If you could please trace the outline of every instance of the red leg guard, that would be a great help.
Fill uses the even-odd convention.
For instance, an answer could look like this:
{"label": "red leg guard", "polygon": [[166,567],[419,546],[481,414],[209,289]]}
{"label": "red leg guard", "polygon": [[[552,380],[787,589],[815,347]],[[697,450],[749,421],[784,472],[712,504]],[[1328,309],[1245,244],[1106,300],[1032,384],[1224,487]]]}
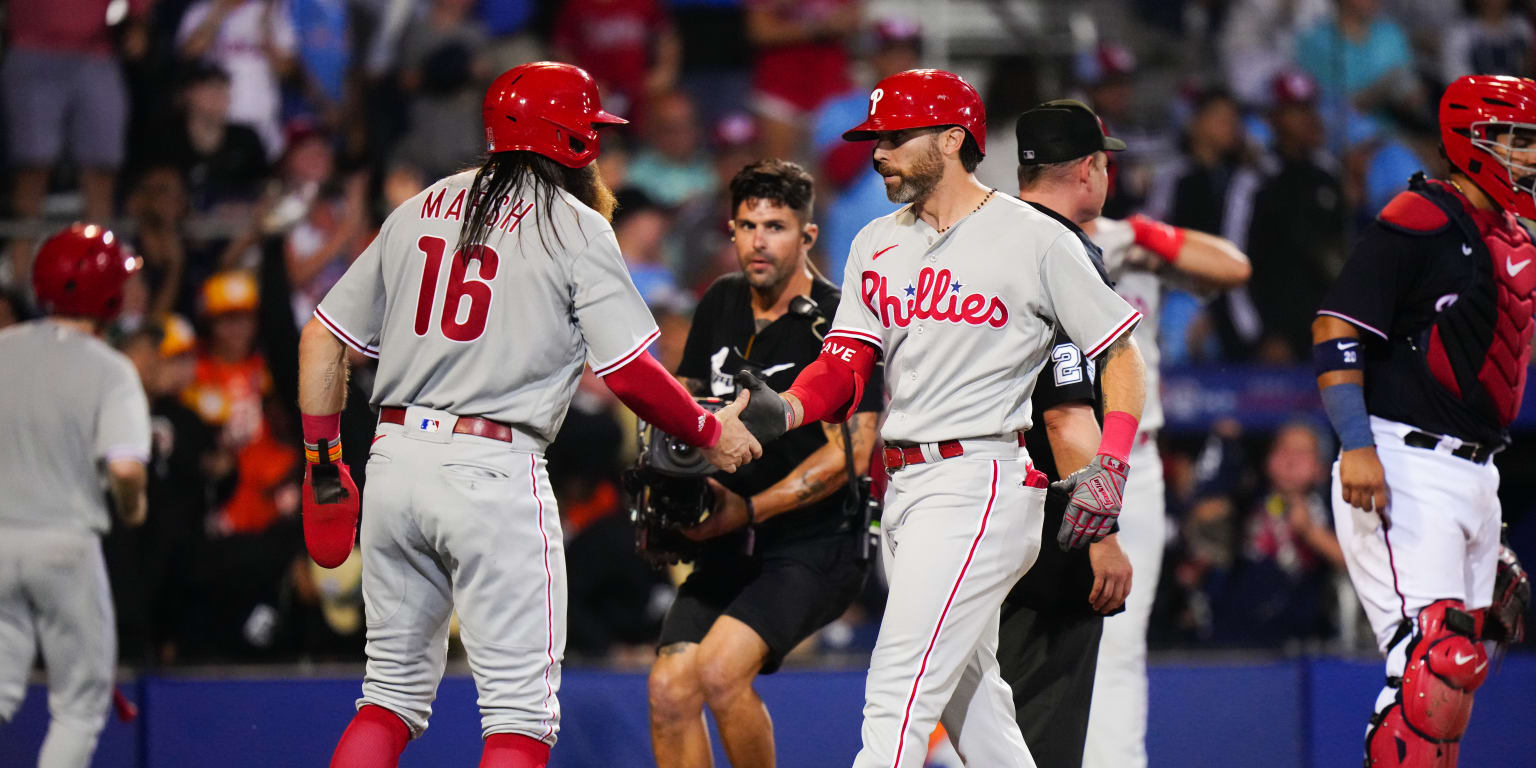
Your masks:
{"label": "red leg guard", "polygon": [[550,746],[538,740],[521,734],[505,733],[496,733],[488,736],[485,740],[480,768],[546,768],[550,753]]}
{"label": "red leg guard", "polygon": [[1423,609],[1418,615],[1414,633],[1406,650],[1406,663],[1401,679],[1389,679],[1389,685],[1398,689],[1395,701],[1373,719],[1366,742],[1367,766],[1393,768],[1455,768],[1457,756],[1456,744],[1465,732],[1472,709],[1474,692],[1487,677],[1488,657],[1479,639],[1482,632],[1483,611],[1465,611],[1460,600],[1439,600]]}
{"label": "red leg guard", "polygon": [[339,741],[330,764],[331,768],[396,768],[400,756],[410,739],[410,730],[403,720],[393,713],[379,706],[368,704],[360,708]]}
{"label": "red leg guard", "polygon": [[[1372,719],[1372,725],[1366,737],[1366,768],[1442,768],[1455,765],[1453,754],[1454,744],[1437,744],[1425,739],[1409,727],[1402,717],[1402,710],[1399,704],[1393,703],[1382,713]],[[1452,762],[1445,762],[1449,755]]]}

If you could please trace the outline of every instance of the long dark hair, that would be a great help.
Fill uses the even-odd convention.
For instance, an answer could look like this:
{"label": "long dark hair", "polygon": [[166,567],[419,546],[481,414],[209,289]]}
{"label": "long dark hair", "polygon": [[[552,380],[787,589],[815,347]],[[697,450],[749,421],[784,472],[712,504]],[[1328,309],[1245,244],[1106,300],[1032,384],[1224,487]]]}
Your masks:
{"label": "long dark hair", "polygon": [[[527,183],[531,185],[532,199],[543,203],[542,220],[552,223],[555,203],[560,199],[557,189],[568,190],[581,202],[610,219],[612,212],[612,194],[603,185],[594,164],[578,169],[567,168],[542,155],[533,152],[517,150],[491,154],[478,169],[470,187],[470,209],[461,226],[456,252],[468,259],[472,249],[484,245],[508,205],[515,205],[520,201],[512,197],[512,192]],[[557,229],[551,227],[557,246],[563,246]],[[541,226],[539,232],[541,243],[549,250],[544,238],[546,228]]]}

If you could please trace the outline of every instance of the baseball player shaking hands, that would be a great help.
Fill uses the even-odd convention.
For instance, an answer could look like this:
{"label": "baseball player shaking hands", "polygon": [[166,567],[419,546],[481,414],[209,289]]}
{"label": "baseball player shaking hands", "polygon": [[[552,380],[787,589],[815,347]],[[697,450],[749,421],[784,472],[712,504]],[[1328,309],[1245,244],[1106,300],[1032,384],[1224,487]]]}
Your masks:
{"label": "baseball player shaking hands", "polygon": [[[116,642],[112,600],[99,538],[110,529],[107,497],[121,522],[134,527],[144,522],[150,439],[149,407],[133,363],[97,337],[123,306],[123,286],[142,264],[113,233],[97,225],[75,224],[44,242],[33,269],[33,287],[46,318],[0,331],[0,416],[17,437],[0,442],[0,606],[0,726],[10,721],[24,697],[28,675],[39,647],[48,676],[50,724],[36,763],[43,768],[83,768],[90,764],[113,697]],[[20,755],[12,755],[5,765],[21,765]]]}
{"label": "baseball player shaking hands", "polygon": [[424,732],[445,662],[449,615],[456,609],[478,692],[485,740],[482,767],[543,767],[559,730],[558,692],[565,635],[566,590],[560,524],[542,453],[563,420],[585,363],[639,416],[702,451],[727,472],[761,454],[761,447],[737,418],[747,396],[711,416],[645,351],[660,333],[625,269],[609,220],[615,202],[592,165],[600,150],[598,127],[627,122],[602,110],[595,84],[585,71],[567,64],[538,62],[515,67],[494,80],[482,107],[489,157],[479,169],[444,178],[393,211],[371,244],[319,305],[300,339],[300,397],[308,465],[302,494],[306,546],[318,564],[335,567],[353,546],[359,511],[358,493],[339,450],[339,416],[345,392],[345,347],[380,359],[371,403],[379,409],[379,426],[369,457],[369,495],[362,505],[361,538],[368,660],[357,714],[335,749],[333,767],[395,766],[408,741]]}
{"label": "baseball player shaking hands", "polygon": [[1013,718],[1013,702],[995,659],[1000,602],[1039,554],[1046,481],[1020,449],[1020,433],[1030,428],[1030,389],[1048,358],[1057,325],[1092,358],[1105,353],[1102,376],[1106,412],[1103,440],[1088,467],[1064,481],[1072,500],[1056,539],[1062,547],[1080,547],[1108,535],[1118,514],[1147,375],[1130,333],[1142,316],[1106,286],[1075,234],[1031,205],[979,185],[972,173],[985,152],[984,112],[978,93],[960,77],[941,70],[911,70],[883,79],[871,93],[867,119],[844,134],[845,140],[874,140],[873,161],[892,201],[908,204],[866,226],[854,240],[843,280],[842,299],[820,355],[781,398],[758,386],[743,416],[761,438],[813,421],[847,419],[878,355],[884,357],[889,410],[881,429],[891,481],[885,497],[881,552],[891,592],[868,674],[858,768],[921,766],[929,735],[940,720],[969,764],[1003,768],[1035,765]]}
{"label": "baseball player shaking hands", "polygon": [[1508,443],[1507,428],[1519,410],[1527,374],[1536,302],[1536,245],[1517,217],[1536,218],[1536,81],[1508,77],[1468,76],[1451,83],[1440,102],[1441,142],[1453,170],[1445,182],[1416,175],[1367,228],[1313,322],[1314,359],[1326,412],[1340,438],[1341,455],[1334,467],[1333,517],[1347,567],[1386,660],[1386,680],[1365,733],[1365,765],[1395,768],[1453,768],[1477,690],[1489,671],[1485,641],[1517,641],[1530,591],[1513,553],[1500,550],[1501,511],[1492,456]]}

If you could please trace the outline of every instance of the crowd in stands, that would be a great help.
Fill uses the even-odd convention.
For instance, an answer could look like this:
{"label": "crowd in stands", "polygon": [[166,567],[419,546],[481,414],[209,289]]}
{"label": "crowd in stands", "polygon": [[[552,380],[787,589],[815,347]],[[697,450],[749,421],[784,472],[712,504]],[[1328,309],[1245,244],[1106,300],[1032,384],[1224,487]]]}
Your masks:
{"label": "crowd in stands", "polygon": [[[111,339],[138,367],[154,413],[149,525],[107,539],[125,661],[155,665],[233,660],[361,658],[362,615],[358,560],[324,571],[305,558],[297,515],[302,464],[295,406],[297,329],[394,208],[440,177],[473,166],[484,151],[479,102],[491,77],[519,62],[549,57],[582,65],[601,83],[605,106],[633,124],[604,138],[600,172],[621,201],[613,225],[625,259],[664,332],[652,354],[675,367],[695,299],[717,276],[738,268],[727,237],[724,183],[744,164],[765,155],[798,160],[818,177],[819,269],[839,282],[850,241],[866,221],[892,211],[865,145],[841,141],[842,131],[860,120],[872,82],[902,69],[941,63],[973,79],[989,103],[989,153],[978,175],[1004,192],[1016,191],[1013,118],[1038,101],[1069,96],[1087,101],[1131,148],[1114,159],[1110,217],[1138,213],[1232,239],[1253,261],[1250,285],[1215,297],[1171,289],[1160,320],[1163,367],[1298,366],[1309,360],[1311,313],[1347,255],[1352,236],[1418,170],[1440,172],[1434,109],[1443,84],[1464,73],[1533,74],[1533,7],[1522,0],[1144,0],[1042,3],[1039,30],[999,17],[993,54],[936,59],[945,30],[921,27],[918,3],[843,0],[12,0],[4,4],[2,218],[0,328],[29,318],[28,263],[40,237],[70,218],[111,223],[146,261]],[[1328,493],[1333,436],[1316,414],[1299,413],[1281,430],[1256,432],[1226,420],[1206,432],[1163,434],[1172,535],[1153,621],[1153,647],[1359,648],[1365,642],[1332,529]],[[633,417],[588,373],[549,459],[569,551],[571,656],[593,660],[646,661],[674,580],[637,559],[617,475],[632,454]],[[343,437],[347,456],[364,457],[373,428],[369,359],[354,355]],[[820,651],[868,648],[882,599],[874,583],[869,597],[816,641]],[[966,13],[1008,15],[1005,3],[953,3]],[[366,462],[352,459],[358,485],[365,486]]]}

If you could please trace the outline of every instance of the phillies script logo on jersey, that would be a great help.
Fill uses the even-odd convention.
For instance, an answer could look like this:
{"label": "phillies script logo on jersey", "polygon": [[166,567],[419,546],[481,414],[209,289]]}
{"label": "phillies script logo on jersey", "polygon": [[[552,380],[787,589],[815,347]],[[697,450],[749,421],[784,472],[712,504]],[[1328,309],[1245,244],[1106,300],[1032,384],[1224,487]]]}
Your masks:
{"label": "phillies script logo on jersey", "polygon": [[935,270],[930,267],[923,267],[915,284],[897,288],[894,296],[889,289],[887,278],[875,271],[864,271],[861,277],[861,297],[866,306],[879,317],[885,327],[907,327],[913,319],[929,319],[976,326],[986,325],[999,329],[1007,324],[1009,311],[1000,298],[976,292],[962,293],[964,285],[956,280],[948,269]]}

